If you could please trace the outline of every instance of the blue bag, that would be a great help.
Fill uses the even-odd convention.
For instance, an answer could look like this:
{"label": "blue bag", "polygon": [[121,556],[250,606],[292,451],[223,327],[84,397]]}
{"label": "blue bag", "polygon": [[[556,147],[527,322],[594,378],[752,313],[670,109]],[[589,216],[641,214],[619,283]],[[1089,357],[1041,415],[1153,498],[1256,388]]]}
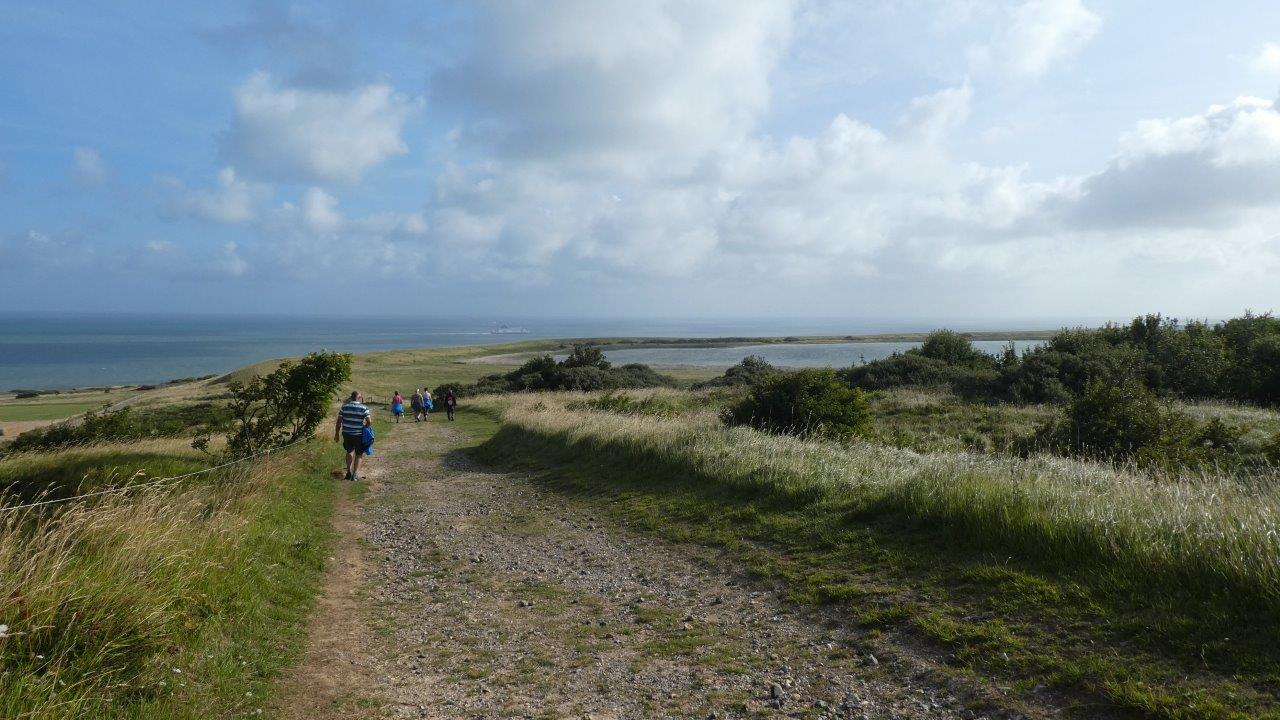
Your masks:
{"label": "blue bag", "polygon": [[373,446],[375,438],[375,434],[373,428],[370,426],[364,426],[362,434],[362,442],[364,454],[371,457],[374,453]]}

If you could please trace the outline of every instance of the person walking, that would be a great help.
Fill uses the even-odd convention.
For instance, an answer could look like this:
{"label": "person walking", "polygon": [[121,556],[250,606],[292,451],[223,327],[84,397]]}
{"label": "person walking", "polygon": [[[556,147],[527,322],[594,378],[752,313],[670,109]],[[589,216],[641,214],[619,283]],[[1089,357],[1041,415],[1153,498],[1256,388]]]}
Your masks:
{"label": "person walking", "polygon": [[453,421],[457,399],[452,389],[447,389],[443,401],[447,414],[447,418],[449,421]]}
{"label": "person walking", "polygon": [[424,419],[426,419],[428,413],[432,412],[434,409],[432,394],[425,386],[423,389],[423,409]]}
{"label": "person walking", "polygon": [[395,419],[395,423],[400,424],[404,411],[404,400],[397,389],[393,395],[391,405],[392,412]]}
{"label": "person walking", "polygon": [[352,391],[346,402],[342,405],[335,424],[334,441],[338,442],[340,437],[346,454],[346,480],[356,481],[359,479],[358,470],[361,458],[365,450],[364,431],[366,427],[371,426],[371,411],[362,401],[358,391]]}
{"label": "person walking", "polygon": [[415,422],[421,421],[422,417],[422,409],[423,405],[422,401],[421,388],[415,388],[415,391],[411,398],[411,407],[414,413]]}

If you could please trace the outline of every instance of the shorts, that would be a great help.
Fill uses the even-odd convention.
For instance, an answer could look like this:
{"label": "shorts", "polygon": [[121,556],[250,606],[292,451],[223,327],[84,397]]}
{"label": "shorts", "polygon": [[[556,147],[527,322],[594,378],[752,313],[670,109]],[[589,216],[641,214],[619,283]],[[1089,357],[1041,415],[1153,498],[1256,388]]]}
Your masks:
{"label": "shorts", "polygon": [[344,434],[342,436],[343,445],[345,452],[362,452],[364,448],[363,433],[359,434]]}
{"label": "shorts", "polygon": [[403,404],[393,404],[391,409],[393,414],[398,415],[402,415],[404,412],[404,408]]}

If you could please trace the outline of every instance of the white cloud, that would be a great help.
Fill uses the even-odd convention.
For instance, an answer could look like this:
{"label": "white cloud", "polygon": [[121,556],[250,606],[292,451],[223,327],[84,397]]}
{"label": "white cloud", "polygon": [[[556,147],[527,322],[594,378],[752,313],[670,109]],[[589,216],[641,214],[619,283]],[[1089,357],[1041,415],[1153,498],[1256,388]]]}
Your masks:
{"label": "white cloud", "polygon": [[1103,171],[1082,181],[1083,198],[1071,206],[1072,223],[1093,227],[1146,225],[1151,227],[1224,228],[1245,223],[1251,210],[1280,207],[1280,113],[1272,101],[1242,96],[1230,104],[1210,107],[1205,113],[1181,118],[1139,121],[1134,130],[1122,136],[1117,158]]}
{"label": "white cloud", "polygon": [[314,232],[321,233],[334,232],[342,227],[344,219],[337,209],[337,200],[320,188],[312,187],[306,191],[302,201],[302,218],[308,228]]}
{"label": "white cloud", "polygon": [[241,257],[238,243],[229,240],[223,245],[220,253],[215,260],[215,267],[228,276],[235,277],[245,276],[249,269],[249,263]]}
{"label": "white cloud", "polygon": [[[485,5],[473,54],[432,79],[440,107],[461,117],[443,145],[446,156],[421,212],[346,213],[324,179],[354,179],[379,160],[321,171],[314,142],[271,148],[256,172],[317,182],[270,212],[222,213],[254,228],[218,265],[243,275],[262,264],[309,277],[351,270],[393,276],[428,268],[464,280],[577,287],[581,283],[698,289],[714,285],[756,293],[785,284],[800,290],[874,284],[892,292],[949,279],[958,284],[1033,276],[1047,287],[1067,288],[1081,276],[1119,277],[1137,263],[1182,277],[1200,266],[1224,274],[1280,265],[1280,248],[1258,239],[1280,212],[1280,123],[1273,103],[1247,97],[1195,116],[1141,121],[1120,139],[1114,158],[1092,175],[1036,178],[1032,167],[977,164],[954,157],[952,136],[966,121],[989,72],[903,103],[897,122],[879,126],[839,112],[815,132],[775,137],[764,134],[774,75],[789,36],[793,6],[787,2],[724,3],[624,4],[551,2]],[[1015,77],[1037,77],[1068,61],[1098,32],[1101,20],[1077,0],[1033,0],[1008,11],[985,51],[989,62]],[[273,120],[314,115],[357,94],[276,89],[261,75],[240,90],[267,109],[239,113],[240,132],[256,117],[285,146],[289,132],[328,137],[305,121]],[[398,122],[379,151],[354,154],[373,159],[400,143]],[[999,15],[995,4],[962,14]],[[243,182],[231,174],[224,191]]]}
{"label": "white cloud", "polygon": [[1257,54],[1251,62],[1251,69],[1257,74],[1271,76],[1280,76],[1280,43],[1268,42],[1262,46]]}
{"label": "white cloud", "polygon": [[37,268],[54,269],[92,267],[98,259],[95,246],[76,233],[55,232],[51,233],[31,230],[7,236],[0,236],[0,267],[21,273],[29,272]]}
{"label": "white cloud", "polygon": [[356,182],[367,171],[391,157],[406,153],[409,149],[401,137],[402,127],[414,104],[385,84],[373,84],[346,91],[330,91],[276,87],[267,73],[254,73],[235,93],[236,118],[224,141],[224,151],[238,168],[263,178],[281,180]]}
{"label": "white cloud", "polygon": [[503,157],[576,163],[585,169],[640,174],[656,167],[685,166],[705,153],[747,135],[770,100],[769,75],[787,45],[794,3],[789,0],[753,0],[731,3],[696,1],[676,3],[601,3],[588,0],[529,1],[483,5],[476,49],[464,63],[436,75],[433,91],[444,101],[469,109],[473,119],[463,127],[462,138],[496,149]]}
{"label": "white cloud", "polygon": [[913,99],[909,110],[902,120],[902,124],[908,133],[927,143],[935,143],[941,140],[949,130],[963,123],[969,115],[972,99],[972,88],[967,80],[961,86],[945,89],[934,94]]}
{"label": "white cloud", "polygon": [[1027,0],[1012,10],[1006,23],[999,27],[989,44],[975,47],[970,52],[971,63],[976,69],[991,70],[1023,78],[1034,78],[1046,74],[1074,56],[1095,36],[1102,24],[1102,18],[1086,7],[1081,0]]}
{"label": "white cloud", "polygon": [[272,190],[269,186],[246,181],[240,178],[233,167],[225,167],[217,174],[217,188],[213,190],[187,190],[179,181],[171,180],[167,183],[176,195],[169,203],[169,212],[176,215],[193,217],[211,222],[223,224],[241,224],[251,222],[258,218],[260,206],[270,198]]}
{"label": "white cloud", "polygon": [[73,153],[73,165],[71,173],[72,180],[78,185],[86,188],[99,187],[105,184],[107,175],[106,166],[97,150],[86,147],[76,147]]}

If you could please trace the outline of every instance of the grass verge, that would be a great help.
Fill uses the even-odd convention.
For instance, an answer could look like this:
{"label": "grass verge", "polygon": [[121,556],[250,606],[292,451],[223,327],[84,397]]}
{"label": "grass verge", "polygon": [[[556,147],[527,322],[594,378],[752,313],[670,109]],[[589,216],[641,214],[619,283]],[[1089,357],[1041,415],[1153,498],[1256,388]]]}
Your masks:
{"label": "grass verge", "polygon": [[1098,466],[1055,460],[1001,463],[966,455],[921,455],[867,444],[844,447],[719,428],[709,417],[659,418],[567,410],[564,397],[542,396],[487,401],[491,413],[505,408],[503,427],[477,454],[489,462],[539,471],[539,479],[559,490],[599,501],[601,509],[674,538],[725,547],[761,577],[781,582],[794,601],[839,605],[871,632],[925,645],[956,673],[982,673],[1030,693],[1056,689],[1082,718],[1106,713],[1159,718],[1280,718],[1280,623],[1277,618],[1273,488],[1232,488],[1208,478],[1172,480],[1163,487]]}
{"label": "grass verge", "polygon": [[[337,487],[326,472],[338,462],[334,445],[318,442],[284,453],[241,473],[169,491],[150,491],[72,507],[51,517],[10,517],[0,529],[0,626],[0,717],[43,719],[78,717],[185,719],[253,716],[261,712],[272,680],[296,658],[304,639],[305,622],[320,580],[331,532],[329,520]],[[56,465],[57,454],[44,460]]]}

